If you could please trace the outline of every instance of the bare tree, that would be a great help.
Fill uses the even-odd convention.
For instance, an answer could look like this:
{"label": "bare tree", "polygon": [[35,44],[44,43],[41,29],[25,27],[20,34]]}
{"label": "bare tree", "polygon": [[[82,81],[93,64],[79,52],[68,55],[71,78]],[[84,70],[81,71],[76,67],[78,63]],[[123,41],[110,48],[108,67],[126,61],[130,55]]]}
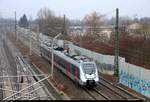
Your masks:
{"label": "bare tree", "polygon": [[91,13],[86,15],[83,20],[84,23],[86,28],[88,29],[86,29],[87,33],[87,34],[94,35],[98,35],[100,31],[100,27],[103,23],[103,22],[102,18],[104,17],[97,12],[93,12]]}
{"label": "bare tree", "polygon": [[150,17],[144,17],[140,19],[140,23],[142,24],[141,31],[144,32],[150,32]]}
{"label": "bare tree", "polygon": [[55,16],[54,12],[50,10],[47,8],[43,8],[43,9],[41,8],[38,12],[37,14],[38,18],[39,29],[40,31],[41,32],[45,34],[47,34],[53,37],[59,33],[62,33],[64,29],[63,28],[64,24],[64,20],[63,17],[57,16]]}
{"label": "bare tree", "polygon": [[51,20],[54,16],[54,13],[50,10],[46,8],[41,8],[38,12],[37,14],[38,18],[39,30],[43,33],[47,34],[51,31],[49,31],[50,27],[48,27],[48,22],[49,24]]}
{"label": "bare tree", "polygon": [[104,30],[103,27],[106,28],[104,27],[105,23],[104,25],[106,18],[105,20],[105,16],[100,14],[101,13],[95,12],[93,12],[89,14],[84,17],[83,21],[85,25],[86,31],[86,36],[88,36],[88,39],[93,41],[91,42],[93,43],[100,42],[104,43],[102,42],[107,43],[108,43],[107,41],[108,39],[106,35],[101,31]]}

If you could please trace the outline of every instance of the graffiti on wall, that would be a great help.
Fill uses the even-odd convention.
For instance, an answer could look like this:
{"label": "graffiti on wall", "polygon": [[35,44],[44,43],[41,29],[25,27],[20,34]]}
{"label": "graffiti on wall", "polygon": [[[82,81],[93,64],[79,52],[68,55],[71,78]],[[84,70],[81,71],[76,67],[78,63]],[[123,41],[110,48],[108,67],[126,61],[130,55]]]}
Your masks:
{"label": "graffiti on wall", "polygon": [[141,79],[138,77],[136,77],[133,75],[123,71],[124,70],[120,70],[120,83],[121,83],[126,86],[127,86],[140,93],[146,96],[150,97],[150,81],[142,79],[141,77]]}

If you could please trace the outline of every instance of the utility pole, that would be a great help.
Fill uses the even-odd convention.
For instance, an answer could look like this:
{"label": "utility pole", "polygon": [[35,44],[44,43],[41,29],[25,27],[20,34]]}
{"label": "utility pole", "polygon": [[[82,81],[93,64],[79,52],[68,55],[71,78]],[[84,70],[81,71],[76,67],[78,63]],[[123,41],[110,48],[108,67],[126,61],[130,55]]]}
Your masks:
{"label": "utility pole", "polygon": [[38,38],[40,38],[39,34],[40,36],[39,27],[39,23],[37,26],[37,44],[38,48],[40,44],[40,39]]}
{"label": "utility pole", "polygon": [[[114,66],[114,74],[117,78],[118,79],[119,77],[119,58],[118,60],[119,54],[119,10],[117,7],[116,12],[116,20],[115,33],[115,53]],[[118,80],[117,80],[117,81],[118,81]]]}
{"label": "utility pole", "polygon": [[31,56],[32,45],[31,38],[32,34],[31,33],[31,18],[30,16],[29,25],[29,55]]}
{"label": "utility pole", "polygon": [[64,17],[63,28],[63,32],[62,30],[63,34],[62,32],[63,35],[67,35],[66,28],[66,17],[64,13]]}
{"label": "utility pole", "polygon": [[18,38],[17,29],[17,25],[16,14],[16,10],[15,13],[15,31],[16,41],[17,43]]}
{"label": "utility pole", "polygon": [[80,41],[80,47],[82,47],[82,36],[81,31],[79,31]]}

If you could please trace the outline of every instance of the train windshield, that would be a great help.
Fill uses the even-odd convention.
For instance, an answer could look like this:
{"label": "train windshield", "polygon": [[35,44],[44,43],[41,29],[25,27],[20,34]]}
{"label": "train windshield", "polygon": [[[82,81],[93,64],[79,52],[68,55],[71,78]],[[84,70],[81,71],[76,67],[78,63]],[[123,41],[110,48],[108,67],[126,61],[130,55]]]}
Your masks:
{"label": "train windshield", "polygon": [[90,74],[90,75],[95,73],[96,71],[96,69],[93,63],[84,63],[83,65],[83,69],[85,73],[86,74]]}

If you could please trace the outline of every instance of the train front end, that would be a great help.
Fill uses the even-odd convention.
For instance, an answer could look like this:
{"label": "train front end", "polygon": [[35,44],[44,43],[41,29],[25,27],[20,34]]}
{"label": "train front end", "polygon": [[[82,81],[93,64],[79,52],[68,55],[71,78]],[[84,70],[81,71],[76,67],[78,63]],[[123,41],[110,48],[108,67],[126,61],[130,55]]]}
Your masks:
{"label": "train front end", "polygon": [[96,62],[83,62],[82,65],[81,69],[82,69],[81,73],[82,71],[81,81],[82,79],[82,84],[84,84],[86,86],[96,86],[96,85],[99,80],[98,72],[97,67],[95,63]]}

